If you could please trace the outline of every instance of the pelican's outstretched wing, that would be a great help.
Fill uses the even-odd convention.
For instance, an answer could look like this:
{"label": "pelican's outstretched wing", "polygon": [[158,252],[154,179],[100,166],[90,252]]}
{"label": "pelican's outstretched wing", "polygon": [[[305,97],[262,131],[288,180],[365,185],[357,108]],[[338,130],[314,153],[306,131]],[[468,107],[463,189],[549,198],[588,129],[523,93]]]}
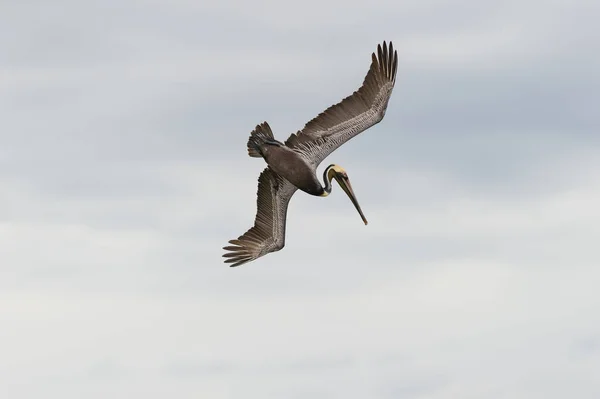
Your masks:
{"label": "pelican's outstretched wing", "polygon": [[225,263],[233,263],[229,266],[234,267],[256,259],[270,252],[278,251],[284,247],[285,239],[286,215],[289,201],[297,188],[288,181],[267,167],[261,174],[258,180],[257,203],[257,211],[254,226],[237,239],[228,242],[234,245],[223,247],[227,252],[222,256],[226,258]]}
{"label": "pelican's outstretched wing", "polygon": [[390,41],[389,49],[384,41],[382,46],[378,45],[377,57],[373,52],[371,65],[361,87],[350,96],[345,98],[341,102],[330,107],[306,124],[302,130],[290,136],[285,144],[299,152],[311,163],[317,167],[329,154],[353,137],[379,122],[383,119],[396,79],[397,63],[397,54]]}

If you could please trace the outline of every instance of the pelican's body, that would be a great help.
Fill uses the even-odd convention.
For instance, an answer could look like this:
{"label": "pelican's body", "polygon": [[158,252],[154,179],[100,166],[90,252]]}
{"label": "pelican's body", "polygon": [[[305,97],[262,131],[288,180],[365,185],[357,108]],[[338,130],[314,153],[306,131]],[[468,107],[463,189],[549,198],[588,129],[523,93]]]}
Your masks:
{"label": "pelican's body", "polygon": [[285,241],[286,218],[289,201],[294,193],[299,189],[313,196],[327,196],[332,190],[331,182],[334,178],[350,198],[365,223],[367,222],[357,201],[345,170],[338,165],[330,164],[323,173],[323,185],[319,180],[316,173],[318,166],[330,153],[349,140],[382,120],[385,114],[390,96],[395,83],[397,66],[397,56],[390,41],[389,51],[385,41],[382,47],[378,45],[378,57],[373,52],[371,66],[362,86],[350,96],[330,107],[305,125],[302,130],[288,138],[285,143],[276,140],[267,121],[259,125],[251,132],[247,145],[248,153],[251,157],[262,157],[268,166],[259,177],[257,197],[257,212],[254,226],[237,239],[229,241],[233,245],[224,247],[228,252],[223,255],[231,266],[237,266],[283,248]]}
{"label": "pelican's body", "polygon": [[316,175],[316,167],[312,167],[300,154],[289,148],[284,145],[277,145],[267,144],[262,147],[264,159],[272,170],[280,176],[284,178],[297,188],[311,195],[322,196],[324,192],[324,189]]}

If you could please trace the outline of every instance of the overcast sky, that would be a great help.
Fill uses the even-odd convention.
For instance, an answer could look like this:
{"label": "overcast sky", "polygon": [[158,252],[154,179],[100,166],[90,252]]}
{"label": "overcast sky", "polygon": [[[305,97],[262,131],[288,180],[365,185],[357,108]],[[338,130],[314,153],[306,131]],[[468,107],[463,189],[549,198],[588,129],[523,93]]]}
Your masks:
{"label": "overcast sky", "polygon": [[[274,398],[422,398],[551,399],[600,397],[600,58],[599,2],[595,1],[478,1],[278,1],[106,0],[101,2],[61,0],[0,2],[0,396],[8,398]],[[251,227],[255,216],[256,180],[265,162],[247,157],[246,138],[257,123],[267,120],[281,141],[310,119],[359,87],[369,67],[370,55],[383,40],[392,40],[399,53],[398,80],[383,122],[343,146],[325,161],[345,166],[369,223],[366,227],[338,185],[327,199],[296,193],[289,208],[286,249],[233,270],[222,263],[222,246]]]}

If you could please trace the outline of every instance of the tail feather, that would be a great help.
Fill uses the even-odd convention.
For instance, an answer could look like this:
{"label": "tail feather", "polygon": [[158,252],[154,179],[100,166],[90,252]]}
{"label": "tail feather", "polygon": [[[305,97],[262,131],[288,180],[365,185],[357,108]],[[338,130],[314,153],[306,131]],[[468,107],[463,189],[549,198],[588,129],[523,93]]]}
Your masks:
{"label": "tail feather", "polygon": [[247,145],[249,157],[262,157],[262,153],[261,148],[264,144],[270,144],[276,142],[271,129],[267,122],[263,122],[262,124],[256,126],[256,127],[251,133]]}

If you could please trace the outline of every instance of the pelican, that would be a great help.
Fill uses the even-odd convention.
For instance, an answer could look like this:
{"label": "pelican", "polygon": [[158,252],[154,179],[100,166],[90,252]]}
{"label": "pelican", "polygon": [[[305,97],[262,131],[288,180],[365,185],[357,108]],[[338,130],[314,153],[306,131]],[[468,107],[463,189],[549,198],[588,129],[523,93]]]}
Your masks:
{"label": "pelican", "polygon": [[238,238],[228,241],[231,245],[222,248],[227,251],[224,255],[226,263],[233,267],[252,261],[269,253],[281,250],[285,243],[286,216],[289,202],[294,193],[299,189],[311,195],[325,197],[332,192],[332,180],[335,179],[342,189],[348,195],[366,226],[367,221],[355,196],[346,171],[339,165],[331,164],[323,172],[323,186],[316,175],[317,167],[329,154],[352,138],[383,120],[396,79],[397,63],[397,54],[390,41],[389,48],[384,40],[383,45],[377,45],[377,55],[373,52],[370,68],[360,88],[337,104],[330,107],[306,124],[303,129],[292,135],[283,143],[275,139],[272,130],[267,122],[257,125],[250,135],[247,146],[249,156],[264,159],[268,165],[259,176],[257,195],[257,210],[254,226]]}

